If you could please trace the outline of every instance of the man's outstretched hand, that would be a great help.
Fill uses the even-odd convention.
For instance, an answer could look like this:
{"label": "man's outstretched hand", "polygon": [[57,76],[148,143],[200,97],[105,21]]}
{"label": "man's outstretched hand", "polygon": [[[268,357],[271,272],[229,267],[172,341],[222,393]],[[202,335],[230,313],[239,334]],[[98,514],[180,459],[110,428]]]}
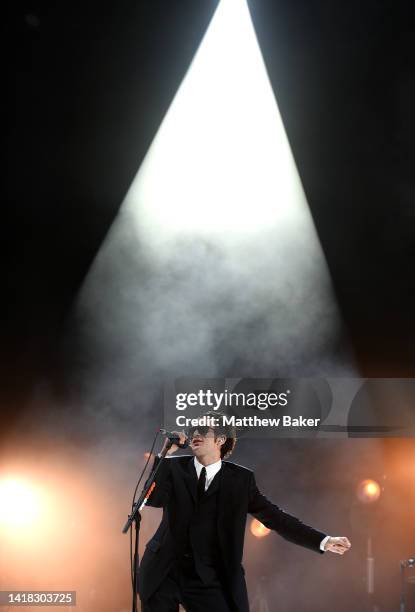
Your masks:
{"label": "man's outstretched hand", "polygon": [[325,547],[325,551],[328,551],[342,555],[351,548],[351,544],[347,537],[330,537],[328,541],[326,542]]}

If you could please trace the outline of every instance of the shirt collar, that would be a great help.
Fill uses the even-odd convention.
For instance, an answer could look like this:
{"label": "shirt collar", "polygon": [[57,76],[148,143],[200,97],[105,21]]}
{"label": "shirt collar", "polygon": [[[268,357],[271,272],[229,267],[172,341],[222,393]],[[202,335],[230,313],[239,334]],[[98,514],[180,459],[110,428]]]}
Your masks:
{"label": "shirt collar", "polygon": [[211,464],[207,466],[204,466],[198,461],[196,457],[194,457],[194,465],[197,473],[197,477],[199,478],[202,468],[206,467],[206,478],[208,482],[218,473],[221,468],[222,464],[222,460],[221,459],[216,462]]}

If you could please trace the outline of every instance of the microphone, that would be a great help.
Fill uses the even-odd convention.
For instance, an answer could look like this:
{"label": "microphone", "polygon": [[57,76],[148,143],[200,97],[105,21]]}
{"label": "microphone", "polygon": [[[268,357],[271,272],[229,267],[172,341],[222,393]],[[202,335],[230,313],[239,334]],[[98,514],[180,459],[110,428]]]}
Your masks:
{"label": "microphone", "polygon": [[167,437],[171,443],[172,444],[176,444],[178,447],[183,449],[188,447],[189,443],[187,439],[182,443],[180,443],[180,439],[177,435],[177,433],[167,431],[167,430],[163,429],[159,429],[159,432]]}

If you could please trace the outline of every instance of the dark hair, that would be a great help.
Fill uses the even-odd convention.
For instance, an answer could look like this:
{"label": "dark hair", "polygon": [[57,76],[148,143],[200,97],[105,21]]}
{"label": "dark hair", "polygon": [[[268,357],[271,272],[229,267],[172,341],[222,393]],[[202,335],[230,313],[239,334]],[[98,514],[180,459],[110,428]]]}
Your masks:
{"label": "dark hair", "polygon": [[[217,437],[222,435],[226,436],[226,440],[220,449],[221,459],[225,459],[231,455],[236,445],[237,440],[236,433],[236,429],[230,425],[225,425],[223,423],[212,428],[214,432],[215,441]],[[217,418],[221,420],[225,415],[223,413],[215,411],[210,411],[206,413],[206,416],[211,416]]]}

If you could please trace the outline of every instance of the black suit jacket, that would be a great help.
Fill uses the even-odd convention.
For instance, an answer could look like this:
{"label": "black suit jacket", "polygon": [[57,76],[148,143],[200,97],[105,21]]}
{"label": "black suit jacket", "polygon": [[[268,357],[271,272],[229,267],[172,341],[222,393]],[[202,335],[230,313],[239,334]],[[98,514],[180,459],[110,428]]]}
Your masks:
{"label": "black suit jacket", "polygon": [[[287,540],[321,553],[320,544],[325,534],[306,525],[296,518],[286,513],[266,498],[258,489],[253,472],[246,468],[224,460],[219,475],[218,510],[217,528],[219,552],[221,560],[224,581],[235,604],[235,611],[248,612],[249,608],[242,562],[244,538],[247,514],[251,514],[267,527],[274,530]],[[176,557],[182,553],[187,539],[188,530],[196,499],[197,479],[192,456],[178,456],[164,459],[158,471],[156,479],[157,484],[147,504],[156,507],[163,507],[163,518],[154,536],[148,543],[140,566],[139,577],[139,593],[142,600],[147,600],[155,591],[164,579]],[[161,460],[156,457],[155,466]]]}

